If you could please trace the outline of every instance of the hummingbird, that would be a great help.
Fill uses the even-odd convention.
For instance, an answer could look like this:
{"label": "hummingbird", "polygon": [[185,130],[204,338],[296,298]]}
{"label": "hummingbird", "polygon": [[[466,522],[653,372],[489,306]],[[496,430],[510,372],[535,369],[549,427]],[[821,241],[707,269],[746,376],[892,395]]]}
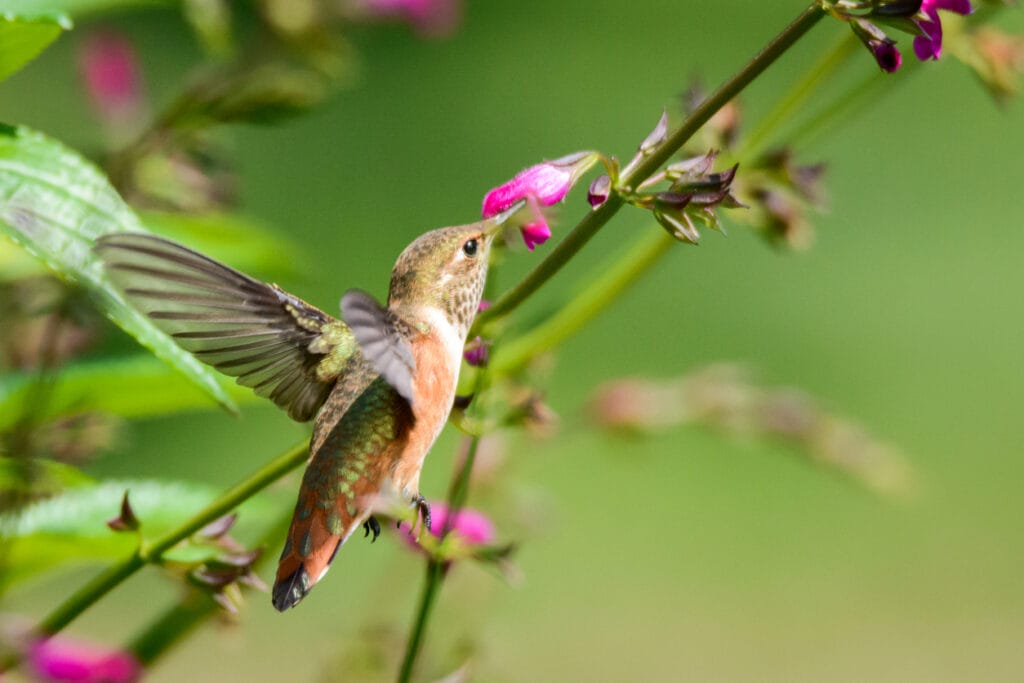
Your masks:
{"label": "hummingbird", "polygon": [[338,550],[360,526],[376,540],[381,527],[374,513],[382,500],[401,500],[430,530],[430,507],[418,488],[423,461],[445,424],[452,409],[466,336],[480,305],[493,239],[521,203],[498,216],[472,224],[437,229],[421,235],[400,254],[392,271],[386,307],[361,290],[348,290],[340,300],[340,320],[272,284],[261,282],[178,243],[147,233],[123,232],[100,236],[95,247],[110,278],[130,302],[194,356],[274,402],[297,421],[315,420],[310,442],[309,457],[272,591],[273,606],[281,612],[296,605],[323,578]]}

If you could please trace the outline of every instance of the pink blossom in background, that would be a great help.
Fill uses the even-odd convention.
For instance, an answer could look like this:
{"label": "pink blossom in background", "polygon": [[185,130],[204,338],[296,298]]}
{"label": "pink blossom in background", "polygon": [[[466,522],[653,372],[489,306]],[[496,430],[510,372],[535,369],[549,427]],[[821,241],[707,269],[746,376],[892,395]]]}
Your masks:
{"label": "pink blossom in background", "polygon": [[78,56],[78,64],[89,97],[100,116],[115,123],[129,119],[139,114],[142,107],[142,88],[137,56],[133,46],[124,35],[105,29],[89,35],[81,45]]}
{"label": "pink blossom in background", "polygon": [[478,335],[470,344],[472,348],[465,350],[463,356],[467,363],[472,366],[477,367],[485,365],[489,359],[489,345]]}
{"label": "pink blossom in background", "polygon": [[[486,515],[478,511],[468,508],[462,508],[455,517],[451,525],[451,533],[457,535],[468,545],[484,545],[492,542],[496,536],[495,527]],[[448,521],[449,509],[445,502],[431,502],[431,526],[429,531],[435,538],[439,538]],[[419,548],[407,522],[403,522],[400,527],[400,535],[410,547]]]}
{"label": "pink blossom in background", "polygon": [[918,24],[924,31],[926,35],[914,37],[914,48],[916,56],[922,61],[938,59],[941,55],[943,33],[938,10],[944,10],[963,15],[970,14],[973,10],[969,0],[922,0],[921,12],[928,16],[928,20],[918,20]]}
{"label": "pink blossom in background", "polygon": [[361,5],[366,12],[374,17],[400,20],[410,24],[419,35],[430,38],[444,38],[452,35],[460,25],[462,13],[461,0],[362,0]]}
{"label": "pink blossom in background", "polygon": [[27,655],[27,665],[40,680],[50,683],[133,683],[141,678],[142,668],[131,654],[104,648],[96,644],[62,638],[54,637],[31,644]]}

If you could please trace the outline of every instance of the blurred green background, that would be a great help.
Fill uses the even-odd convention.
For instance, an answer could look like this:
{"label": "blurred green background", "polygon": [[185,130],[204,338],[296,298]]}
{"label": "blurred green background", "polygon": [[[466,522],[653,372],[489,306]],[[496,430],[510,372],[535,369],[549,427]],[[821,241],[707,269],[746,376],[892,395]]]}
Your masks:
{"label": "blurred green background", "polygon": [[[539,443],[519,433],[510,440],[501,491],[470,500],[496,517],[503,539],[518,541],[523,582],[511,587],[474,565],[455,567],[428,637],[424,680],[444,674],[458,652],[472,652],[474,680],[1020,681],[1024,676],[1024,360],[1024,229],[1024,106],[1019,100],[997,109],[962,63],[949,59],[895,78],[896,88],[803,152],[805,161],[828,161],[829,211],[818,219],[814,248],[799,255],[773,250],[743,226],[705,236],[699,248],[680,245],[648,277],[560,350],[548,400],[562,418],[560,434]],[[357,59],[349,86],[311,114],[274,128],[238,127],[231,136],[239,164],[243,208],[305,247],[297,278],[280,284],[331,312],[345,289],[360,286],[382,297],[394,257],[427,228],[475,220],[483,193],[526,165],[590,147],[625,159],[696,74],[712,86],[736,69],[801,9],[801,2],[517,2],[468,2],[462,29],[447,41],[424,41],[401,26],[362,27],[350,32]],[[588,423],[582,407],[598,383],[620,376],[673,377],[720,359],[747,362],[770,382],[800,386],[902,448],[918,474],[920,491],[911,501],[888,502],[769,443],[738,442],[688,428],[638,440],[607,436]],[[339,556],[328,579],[297,609],[280,616],[265,595],[253,595],[234,628],[207,627],[161,662],[148,681],[353,680],[354,661],[374,651],[367,639],[399,653],[420,587],[422,562],[387,538],[373,546],[354,539]],[[238,420],[218,411],[131,423],[123,446],[89,466],[96,476],[183,478],[227,486],[303,436],[305,431],[270,406],[247,406]],[[100,143],[73,66],[76,45],[97,21],[84,21],[0,90],[0,119],[30,125],[86,152]],[[202,52],[176,10],[151,9],[102,18],[130,35],[141,52],[150,96],[166,103]],[[74,624],[70,632],[118,644],[178,596],[178,588],[148,569]],[[615,254],[655,227],[647,214],[625,210],[520,313],[525,319],[546,311]],[[753,122],[845,28],[827,20],[743,96],[745,118]],[[7,596],[7,610],[40,616],[93,572],[49,576]],[[422,490],[431,498],[443,497],[457,438],[449,427],[426,463]],[[552,247],[512,257],[497,285],[505,288]],[[563,231],[587,209],[579,188],[560,211]],[[865,53],[840,77],[851,83],[876,68]],[[1021,30],[1020,10],[1009,10],[1003,24]],[[295,476],[277,488],[285,500],[293,495]]]}

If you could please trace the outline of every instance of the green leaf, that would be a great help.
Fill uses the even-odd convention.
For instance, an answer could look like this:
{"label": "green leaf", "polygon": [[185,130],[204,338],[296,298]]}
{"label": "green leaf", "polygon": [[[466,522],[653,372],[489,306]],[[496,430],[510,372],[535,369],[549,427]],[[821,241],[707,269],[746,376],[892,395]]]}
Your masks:
{"label": "green leaf", "polygon": [[0,231],[38,258],[59,275],[89,290],[107,316],[157,356],[177,369],[231,411],[237,410],[216,374],[174,343],[172,339],[128,303],[107,279],[101,262],[91,248],[98,236],[115,231],[145,231],[139,219],[123,201],[98,169],[71,150],[39,133],[23,128],[4,127],[0,132]]}
{"label": "green leaf", "polygon": [[66,29],[70,28],[70,21],[51,18],[24,18],[8,15],[0,15],[0,82],[20,69],[37,56]]}
{"label": "green leaf", "polygon": [[[153,538],[170,530],[211,502],[220,491],[210,486],[193,483],[142,480],[138,481],[109,481],[73,489],[55,497],[30,505],[19,513],[0,516],[0,528],[7,543],[4,572],[0,573],[0,590],[44,572],[60,567],[95,561],[121,559],[137,547],[139,540],[137,534],[112,532],[106,525],[106,521],[118,515],[124,492],[128,491],[132,509],[140,521],[143,538]],[[239,507],[238,523],[232,528],[231,535],[244,543],[254,541],[266,527],[276,524],[283,507],[265,496],[255,496]],[[218,548],[185,542],[165,554],[163,559],[179,562],[203,561],[218,555]]]}
{"label": "green leaf", "polygon": [[24,459],[0,456],[0,490],[9,490],[21,488],[26,467],[30,467],[34,470],[31,475],[38,481],[43,483],[42,490],[46,492],[57,492],[63,489],[94,484],[94,480],[75,467],[67,464],[55,461],[42,459],[32,459],[28,461]]}
{"label": "green leaf", "polygon": [[136,7],[166,6],[170,4],[169,0],[0,0],[0,15],[17,16],[27,18],[45,18],[58,19],[69,16],[74,17],[79,17],[100,12]]}
{"label": "green leaf", "polygon": [[[147,354],[140,354],[132,357],[78,362],[62,367],[58,378],[48,392],[46,404],[33,417],[40,421],[84,412],[99,411],[127,418],[151,417],[187,411],[209,409],[211,405],[206,394],[165,364]],[[23,413],[23,406],[34,382],[39,381],[37,372],[11,372],[0,376],[0,432],[9,428]],[[227,386],[229,395],[241,404],[264,401],[248,388],[233,384]]]}

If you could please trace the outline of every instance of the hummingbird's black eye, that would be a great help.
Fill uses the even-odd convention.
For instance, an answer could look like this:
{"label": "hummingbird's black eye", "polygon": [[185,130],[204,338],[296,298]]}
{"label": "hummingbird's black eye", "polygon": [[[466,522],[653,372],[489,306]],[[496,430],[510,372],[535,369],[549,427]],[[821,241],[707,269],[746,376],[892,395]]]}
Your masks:
{"label": "hummingbird's black eye", "polygon": [[478,252],[478,241],[475,239],[468,239],[464,244],[462,248],[465,255],[469,257],[475,257]]}

